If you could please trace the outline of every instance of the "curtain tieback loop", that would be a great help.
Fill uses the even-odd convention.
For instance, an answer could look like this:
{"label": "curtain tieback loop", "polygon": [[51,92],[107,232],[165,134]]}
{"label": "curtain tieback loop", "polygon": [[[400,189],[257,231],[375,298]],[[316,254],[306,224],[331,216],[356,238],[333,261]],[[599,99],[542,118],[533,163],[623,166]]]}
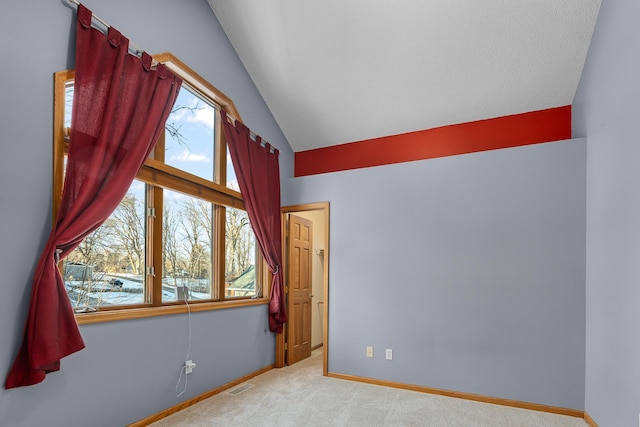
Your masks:
{"label": "curtain tieback loop", "polygon": [[56,249],[54,253],[55,264],[56,263],[57,265],[60,261],[60,255],[63,251],[60,249]]}
{"label": "curtain tieback loop", "polygon": [[279,268],[279,265],[276,265],[275,270],[273,273],[274,275],[278,274],[280,266]]}

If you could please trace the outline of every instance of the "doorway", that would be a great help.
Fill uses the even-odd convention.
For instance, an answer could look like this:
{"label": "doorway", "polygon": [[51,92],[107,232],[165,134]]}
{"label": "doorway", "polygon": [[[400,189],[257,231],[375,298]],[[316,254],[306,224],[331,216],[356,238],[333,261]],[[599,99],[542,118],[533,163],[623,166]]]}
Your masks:
{"label": "doorway", "polygon": [[[292,300],[291,287],[289,283],[290,264],[290,240],[286,233],[292,215],[302,219],[306,223],[310,222],[313,233],[311,253],[312,286],[307,297],[308,305],[311,317],[310,343],[311,349],[322,348],[323,354],[323,375],[327,376],[328,368],[328,327],[329,249],[329,202],[317,203],[282,207],[283,237],[285,289],[288,305]],[[284,334],[276,334],[276,367],[282,367],[289,363],[288,348],[291,344],[287,342],[289,323],[286,324]],[[300,324],[296,310],[289,310],[289,322]],[[290,360],[295,361],[296,355]]]}

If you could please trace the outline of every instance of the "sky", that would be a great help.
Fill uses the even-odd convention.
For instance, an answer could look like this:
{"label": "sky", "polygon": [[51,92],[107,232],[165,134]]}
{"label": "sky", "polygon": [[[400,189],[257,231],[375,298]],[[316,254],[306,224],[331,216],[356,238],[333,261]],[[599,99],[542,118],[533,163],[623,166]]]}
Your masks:
{"label": "sky", "polygon": [[[179,141],[167,132],[165,147],[165,163],[209,180],[213,180],[214,150],[214,125],[215,109],[194,95],[183,86],[174,105],[173,111],[166,122],[178,128],[183,141]],[[230,157],[227,153],[227,177],[228,187],[237,189],[237,181]]]}
{"label": "sky", "polygon": [[[184,170],[206,179],[213,180],[214,149],[214,123],[215,109],[193,94],[183,85],[167,122],[178,128],[183,140],[182,144],[167,133],[166,138],[165,162],[170,165]],[[232,162],[227,152],[227,188],[239,189]],[[73,87],[71,85],[66,93],[65,126],[70,128]]]}

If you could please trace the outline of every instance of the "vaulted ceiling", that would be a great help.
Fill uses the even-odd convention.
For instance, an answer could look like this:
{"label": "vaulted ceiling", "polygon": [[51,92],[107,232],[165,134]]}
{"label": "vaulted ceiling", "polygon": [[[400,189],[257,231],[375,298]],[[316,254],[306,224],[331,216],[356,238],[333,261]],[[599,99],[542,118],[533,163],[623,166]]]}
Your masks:
{"label": "vaulted ceiling", "polygon": [[601,0],[414,0],[392,1],[349,0],[298,1],[292,0],[207,0],[294,151],[300,151],[449,125],[569,105],[573,102],[600,6]]}

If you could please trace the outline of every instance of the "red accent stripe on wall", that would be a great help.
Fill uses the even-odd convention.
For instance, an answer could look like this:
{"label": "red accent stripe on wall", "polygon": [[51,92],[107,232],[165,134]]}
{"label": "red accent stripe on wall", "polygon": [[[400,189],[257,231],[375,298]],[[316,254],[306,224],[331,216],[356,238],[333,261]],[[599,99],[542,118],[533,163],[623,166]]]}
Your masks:
{"label": "red accent stripe on wall", "polygon": [[571,139],[571,105],[561,107],[441,127],[310,150],[295,153],[294,177],[304,176],[383,165],[491,150]]}

